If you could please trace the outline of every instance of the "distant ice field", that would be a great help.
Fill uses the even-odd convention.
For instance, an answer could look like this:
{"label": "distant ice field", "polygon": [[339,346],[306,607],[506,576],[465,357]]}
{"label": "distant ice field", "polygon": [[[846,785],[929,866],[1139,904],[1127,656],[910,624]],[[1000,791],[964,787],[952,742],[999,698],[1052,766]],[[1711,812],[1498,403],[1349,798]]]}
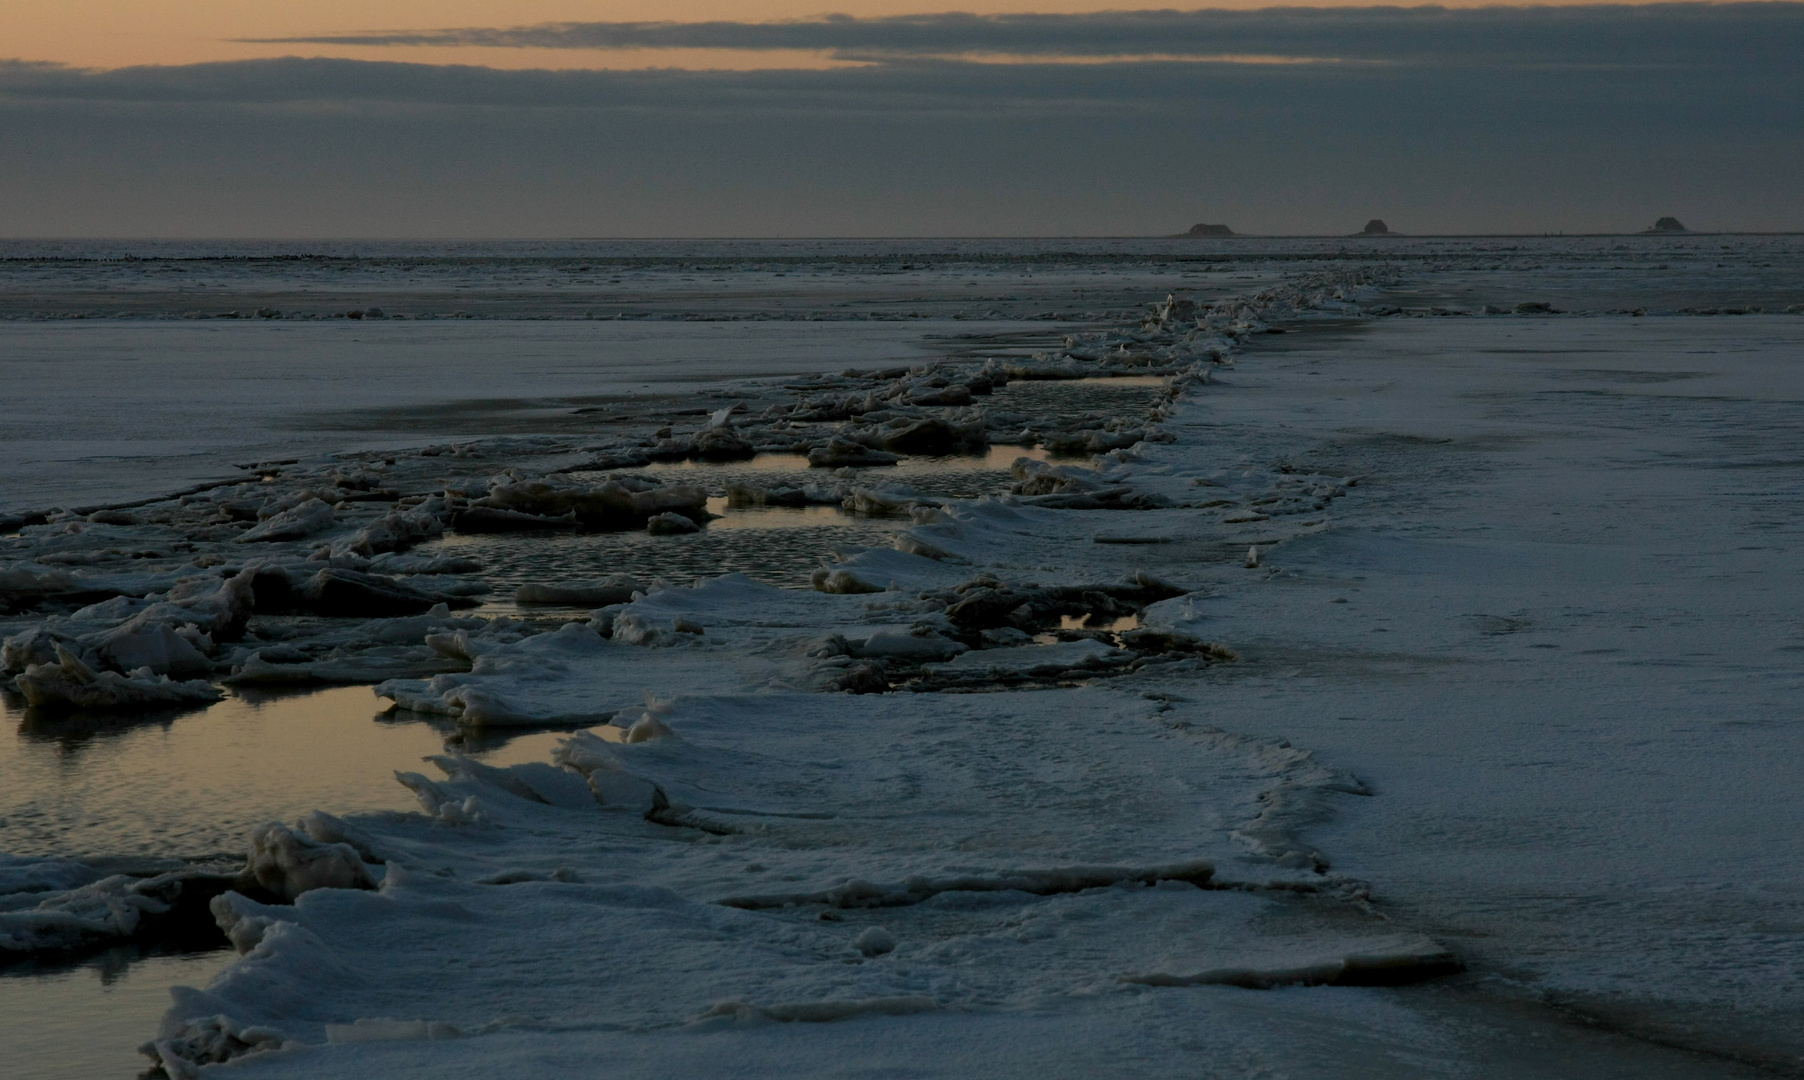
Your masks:
{"label": "distant ice field", "polygon": [[1135,318],[1170,290],[1210,296],[1257,289],[1277,279],[1281,264],[1223,259],[1180,241],[927,241],[604,242],[536,243],[0,242],[0,449],[9,463],[0,481],[0,514],[130,501],[232,473],[232,462],[428,443],[452,437],[582,431],[597,424],[574,410],[621,398],[668,399],[714,384],[862,367],[908,366],[955,354],[1028,352],[1058,344],[1071,327]]}
{"label": "distant ice field", "polygon": [[922,363],[958,346],[958,336],[1049,332],[1042,324],[924,320],[903,323],[498,321],[212,321],[130,322],[110,321],[0,323],[0,451],[9,463],[0,483],[0,513],[131,500],[231,473],[233,463],[347,450],[407,446],[478,434],[568,432],[597,426],[575,409],[621,398],[670,399],[708,382]]}
{"label": "distant ice field", "polygon": [[1790,238],[1686,236],[1567,238],[1138,239],[452,242],[0,241],[0,454],[0,515],[132,500],[232,473],[230,463],[493,434],[584,430],[576,409],[603,399],[680,396],[703,383],[922,362],[950,354],[1029,351],[1057,343],[1069,327],[1130,322],[1169,291],[1204,299],[1254,293],[1293,272],[1382,261],[1406,272],[1393,303],[1417,310],[1482,311],[1486,303],[1546,302],[1561,310],[1714,308],[1778,311],[1799,304],[1804,261]]}

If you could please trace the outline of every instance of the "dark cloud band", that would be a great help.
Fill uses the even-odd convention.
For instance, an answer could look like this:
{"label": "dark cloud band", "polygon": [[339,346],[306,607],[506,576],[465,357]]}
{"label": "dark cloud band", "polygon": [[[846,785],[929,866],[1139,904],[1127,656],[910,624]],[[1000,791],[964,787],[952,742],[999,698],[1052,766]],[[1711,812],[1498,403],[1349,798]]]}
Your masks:
{"label": "dark cloud band", "polygon": [[806,50],[848,59],[887,60],[984,54],[1023,57],[1251,55],[1419,63],[1685,63],[1724,55],[1795,56],[1804,39],[1804,4],[1794,3],[1679,4],[1447,9],[1437,7],[1100,12],[1068,15],[978,15],[958,13],[871,18],[834,17],[780,22],[607,22],[559,23],[510,28],[467,28],[384,34],[351,34],[255,39],[262,43],[356,46],[462,46],[610,50],[621,49]]}

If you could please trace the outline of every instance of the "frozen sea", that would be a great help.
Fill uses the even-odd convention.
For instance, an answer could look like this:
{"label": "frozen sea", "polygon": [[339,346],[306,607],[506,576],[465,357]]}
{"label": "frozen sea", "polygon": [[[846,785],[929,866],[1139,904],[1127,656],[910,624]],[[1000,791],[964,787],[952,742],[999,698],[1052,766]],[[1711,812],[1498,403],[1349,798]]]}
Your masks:
{"label": "frozen sea", "polygon": [[[712,831],[518,799],[474,766],[438,784],[488,809],[461,825],[392,779],[449,747],[495,770],[544,768],[571,725],[470,732],[349,687],[298,693],[235,691],[215,706],[134,720],[55,715],[2,696],[0,855],[121,867],[237,858],[250,826],[321,810],[356,821],[389,856],[381,890],[307,892],[242,959],[216,939],[131,944],[0,967],[0,1041],[19,1076],[136,1076],[136,1046],[204,1013],[281,1031],[286,1046],[200,1072],[255,1076],[621,1075],[997,1075],[1739,1077],[1804,1071],[1804,243],[1795,237],[223,245],[0,244],[0,434],[11,465],[0,489],[9,563],[26,563],[37,514],[135,504],[256,472],[245,465],[453,446],[494,437],[604,440],[621,425],[836,372],[1027,358],[1085,334],[1131,333],[1167,293],[1208,305],[1340,275],[1345,300],[1271,313],[1159,421],[1162,432],[1104,467],[1169,504],[1152,510],[1048,510],[968,499],[944,522],[873,524],[824,508],[725,518],[680,555],[681,585],[639,600],[648,616],[693,615],[715,634],[702,649],[644,648],[625,689],[669,700],[670,739],[617,750],[623,770],[711,814],[757,814],[761,828]],[[1187,593],[1142,612],[1146,624],[1228,645],[1240,658],[989,693],[798,694],[762,688],[786,633],[887,625],[912,617],[795,587],[794,553],[887,546],[901,528],[939,555],[870,555],[909,592],[990,572],[1005,581],[1077,585],[1151,572]],[[1224,985],[1198,973],[1287,971],[1427,941],[1464,970],[1407,985]],[[940,880],[984,881],[891,908],[809,900],[848,881]],[[505,583],[573,574],[566,550],[481,538]],[[1035,892],[1024,873],[1119,865],[1114,885]],[[1282,511],[1301,476],[1347,484],[1321,509]],[[1171,866],[1202,860],[1235,888],[1197,888]],[[584,556],[609,567],[659,555],[644,542]],[[906,465],[920,490],[974,465]],[[1144,408],[1126,396],[1081,399],[1086,410]],[[8,634],[42,615],[5,612]]]}

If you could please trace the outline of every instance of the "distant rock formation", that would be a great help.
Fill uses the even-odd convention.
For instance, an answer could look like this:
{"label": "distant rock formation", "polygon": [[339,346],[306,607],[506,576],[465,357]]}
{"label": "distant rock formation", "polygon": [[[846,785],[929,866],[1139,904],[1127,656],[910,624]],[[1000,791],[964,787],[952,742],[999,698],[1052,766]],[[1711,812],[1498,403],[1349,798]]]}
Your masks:
{"label": "distant rock formation", "polygon": [[1368,221],[1360,235],[1387,235],[1390,231],[1384,220],[1375,218]]}
{"label": "distant rock formation", "polygon": [[1200,223],[1192,226],[1185,235],[1192,237],[1230,237],[1236,235],[1227,224],[1204,224]]}
{"label": "distant rock formation", "polygon": [[1644,232],[1651,233],[1683,233],[1688,231],[1684,225],[1675,217],[1668,216],[1659,218],[1653,226]]}

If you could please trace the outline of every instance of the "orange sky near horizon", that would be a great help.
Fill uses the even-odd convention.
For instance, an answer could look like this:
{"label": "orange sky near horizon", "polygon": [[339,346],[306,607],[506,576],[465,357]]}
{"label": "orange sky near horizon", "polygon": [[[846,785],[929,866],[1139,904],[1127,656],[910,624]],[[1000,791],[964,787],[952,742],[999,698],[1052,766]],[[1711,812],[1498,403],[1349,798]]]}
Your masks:
{"label": "orange sky near horizon", "polygon": [[[766,21],[815,17],[829,13],[868,17],[958,11],[977,13],[1062,13],[1159,8],[1253,9],[1274,6],[1269,0],[1220,0],[1206,4],[1175,4],[1154,0],[1100,3],[1095,0],[692,0],[676,8],[667,0],[281,0],[252,4],[237,0],[176,0],[159,3],[127,0],[0,0],[0,60],[50,62],[85,68],[167,65],[291,56],[477,65],[500,68],[629,69],[656,67],[742,70],[833,66],[821,53],[708,50],[612,50],[436,46],[394,47],[246,42],[237,39],[425,30],[464,27],[508,27],[554,22],[615,21]],[[1372,0],[1295,0],[1283,6],[1333,7],[1370,5]],[[1481,7],[1485,0],[1445,0],[1439,7]]]}

